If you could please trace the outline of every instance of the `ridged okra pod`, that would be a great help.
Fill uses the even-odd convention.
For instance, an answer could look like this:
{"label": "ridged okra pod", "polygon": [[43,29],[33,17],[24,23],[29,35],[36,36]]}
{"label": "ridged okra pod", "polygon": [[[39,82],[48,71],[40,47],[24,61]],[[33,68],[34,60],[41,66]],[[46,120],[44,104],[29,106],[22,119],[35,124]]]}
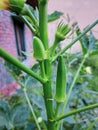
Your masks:
{"label": "ridged okra pod", "polygon": [[61,55],[59,58],[57,70],[56,84],[56,91],[55,96],[55,100],[60,103],[60,102],[64,102],[64,101],[66,97],[66,71],[64,59]]}
{"label": "ridged okra pod", "polygon": [[45,50],[44,46],[42,42],[39,38],[35,36],[33,39],[33,46],[34,52],[34,56],[36,60],[40,61],[44,59],[45,59]]}

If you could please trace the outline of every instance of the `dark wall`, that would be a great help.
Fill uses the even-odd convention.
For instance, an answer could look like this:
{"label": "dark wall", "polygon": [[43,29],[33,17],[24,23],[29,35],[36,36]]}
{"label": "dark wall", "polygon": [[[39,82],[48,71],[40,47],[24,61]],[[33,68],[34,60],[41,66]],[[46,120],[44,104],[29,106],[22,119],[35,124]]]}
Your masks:
{"label": "dark wall", "polygon": [[33,6],[33,8],[38,7],[38,0],[26,0],[28,1],[25,3],[31,4],[29,5]]}

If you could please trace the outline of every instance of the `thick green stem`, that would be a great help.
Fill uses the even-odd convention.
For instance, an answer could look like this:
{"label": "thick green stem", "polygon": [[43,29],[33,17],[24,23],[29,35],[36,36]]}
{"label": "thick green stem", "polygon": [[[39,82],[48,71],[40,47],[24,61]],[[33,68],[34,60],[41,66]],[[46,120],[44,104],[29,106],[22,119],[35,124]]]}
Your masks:
{"label": "thick green stem", "polygon": [[5,51],[1,48],[0,49],[0,56],[4,58],[6,60],[12,64],[16,66],[23,71],[32,76],[42,83],[48,82],[47,81],[47,79],[44,79],[42,78],[30,69],[28,68],[17,59],[12,56]]}
{"label": "thick green stem", "polygon": [[57,104],[55,112],[55,117],[58,117],[59,112],[61,103],[56,102],[58,103]]}
{"label": "thick green stem", "polygon": [[44,61],[39,61],[40,66],[41,74],[43,78],[46,78],[45,72]]}
{"label": "thick green stem", "polygon": [[41,130],[40,125],[39,126],[38,121],[33,109],[28,96],[25,88],[23,88],[23,91],[26,99],[29,107],[33,116],[35,122],[38,129],[39,130]]}
{"label": "thick green stem", "polygon": [[94,23],[87,28],[86,28],[84,32],[80,34],[80,35],[69,44],[67,45],[69,46],[67,46],[56,55],[54,57],[52,60],[52,62],[56,60],[58,57],[60,55],[64,53],[66,53],[64,52],[68,49],[75,43],[79,40],[89,31],[97,24],[98,24],[98,20],[97,19]]}
{"label": "thick green stem", "polygon": [[76,110],[74,110],[70,112],[68,112],[68,113],[61,116],[53,120],[54,121],[58,121],[70,116],[78,113],[92,109],[97,108],[98,106],[98,104],[92,104],[94,105],[85,106],[87,107],[80,108]]}
{"label": "thick green stem", "polygon": [[46,60],[45,63],[45,69],[46,75],[48,79],[48,82],[44,84],[43,85],[44,97],[47,114],[48,122],[48,130],[56,130],[55,127],[55,123],[54,123],[50,121],[54,118],[54,114],[53,101],[52,91],[51,84],[52,74],[51,65],[49,60]]}
{"label": "thick green stem", "polygon": [[[48,121],[48,130],[56,130],[55,127],[55,123],[51,122],[52,118],[53,120],[54,114],[53,102],[52,91],[51,85],[52,73],[52,65],[51,65],[49,60],[48,59],[44,61],[45,72],[45,76],[46,75],[48,79],[47,83],[44,83],[43,86],[44,98],[46,109]],[[48,40],[48,22],[47,15],[48,17],[47,12],[47,8],[48,0],[39,0],[39,24],[40,38],[43,43],[44,46],[46,50],[49,49]]]}
{"label": "thick green stem", "polygon": [[40,37],[44,45],[45,49],[48,49],[49,45],[48,44],[48,24],[47,11],[47,2],[45,2],[41,1],[40,3],[39,1],[39,25]]}

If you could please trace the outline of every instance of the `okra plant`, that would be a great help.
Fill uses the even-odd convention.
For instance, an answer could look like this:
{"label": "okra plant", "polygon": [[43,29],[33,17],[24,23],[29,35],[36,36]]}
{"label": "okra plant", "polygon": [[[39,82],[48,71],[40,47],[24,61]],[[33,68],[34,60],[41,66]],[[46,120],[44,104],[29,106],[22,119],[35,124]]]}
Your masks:
{"label": "okra plant", "polygon": [[[35,113],[32,105],[29,98],[25,87],[24,88],[20,82],[19,83],[21,86],[23,91],[29,107],[36,124],[37,129],[40,130],[42,129],[47,130],[62,130],[63,119],[74,114],[91,109],[98,107],[98,103],[81,108],[65,113],[65,110],[74,86],[80,71],[84,63],[89,56],[98,53],[98,48],[95,43],[97,43],[95,41],[91,41],[90,37],[86,43],[86,33],[90,31],[94,26],[98,24],[98,20],[96,20],[93,24],[89,26],[82,32],[80,30],[78,26],[76,28],[77,38],[76,38],[64,48],[57,53],[56,54],[56,50],[62,41],[66,39],[67,36],[71,35],[72,30],[71,29],[68,25],[63,23],[63,21],[61,21],[57,27],[54,40],[52,46],[49,45],[48,34],[48,21],[51,21],[55,19],[54,17],[49,20],[49,16],[47,11],[48,1],[49,0],[38,0],[38,9],[37,7],[35,11],[30,5],[26,4],[26,0],[1,0],[0,3],[0,9],[5,9],[12,12],[17,14],[22,21],[29,27],[34,36],[32,43],[34,53],[32,54],[32,58],[34,57],[37,61],[39,63],[40,69],[40,74],[38,74],[34,72],[23,64],[20,61],[9,54],[2,48],[0,48],[0,56],[10,63],[18,67],[20,70],[33,77],[41,83],[43,87],[43,97],[46,109],[47,123],[45,123],[44,120],[39,121],[44,123],[43,128],[41,127],[38,119],[39,119]],[[65,66],[65,62],[63,56],[63,55],[71,46],[75,44],[79,39],[80,42],[82,47],[83,57],[82,61],[78,69],[74,78],[68,91],[66,91],[67,81],[67,67]],[[53,69],[52,67],[55,61],[59,62],[58,63],[56,80],[56,84],[55,95],[53,93],[52,79]],[[53,15],[52,13],[51,16]]]}

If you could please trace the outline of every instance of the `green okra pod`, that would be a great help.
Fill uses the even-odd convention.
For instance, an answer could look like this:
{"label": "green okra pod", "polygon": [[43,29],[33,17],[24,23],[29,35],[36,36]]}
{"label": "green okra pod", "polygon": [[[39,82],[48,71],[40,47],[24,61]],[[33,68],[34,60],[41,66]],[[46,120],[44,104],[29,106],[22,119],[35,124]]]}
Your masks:
{"label": "green okra pod", "polygon": [[33,46],[34,52],[34,56],[36,60],[40,61],[44,59],[45,59],[45,50],[44,46],[42,42],[39,38],[35,36],[33,39]]}
{"label": "green okra pod", "polygon": [[56,89],[55,100],[60,103],[60,102],[64,102],[64,101],[66,97],[66,71],[64,59],[61,55],[59,58],[57,70],[56,84]]}

